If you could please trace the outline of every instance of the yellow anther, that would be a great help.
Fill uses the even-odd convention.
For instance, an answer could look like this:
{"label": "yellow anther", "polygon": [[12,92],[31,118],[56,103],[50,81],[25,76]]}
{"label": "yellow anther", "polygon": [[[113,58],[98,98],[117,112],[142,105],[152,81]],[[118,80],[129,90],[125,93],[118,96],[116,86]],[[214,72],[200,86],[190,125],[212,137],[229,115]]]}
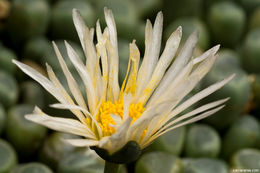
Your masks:
{"label": "yellow anther", "polygon": [[[96,118],[97,121],[100,126],[104,136],[108,136],[111,135],[116,132],[116,129],[115,128],[110,126],[110,124],[115,125],[117,125],[116,124],[110,114],[114,114],[120,116],[122,119],[123,117],[124,109],[124,105],[123,100],[119,100],[113,103],[111,101],[103,102],[101,104],[97,115]],[[142,104],[140,103],[136,103],[138,104],[130,104],[129,107],[129,116],[133,118],[132,123],[137,119],[140,117],[144,110],[144,108]]]}

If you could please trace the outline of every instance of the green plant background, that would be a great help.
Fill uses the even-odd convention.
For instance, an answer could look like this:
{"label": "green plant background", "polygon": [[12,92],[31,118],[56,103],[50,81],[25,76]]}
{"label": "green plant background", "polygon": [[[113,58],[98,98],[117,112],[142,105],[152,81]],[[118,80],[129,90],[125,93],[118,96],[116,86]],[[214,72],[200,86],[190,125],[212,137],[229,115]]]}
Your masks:
{"label": "green plant background", "polygon": [[[50,42],[55,40],[75,78],[79,78],[66,54],[63,40],[67,40],[84,60],[83,53],[71,18],[72,8],[78,8],[88,27],[94,27],[98,17],[104,29],[103,7],[107,6],[112,9],[115,17],[118,32],[120,63],[119,79],[122,83],[127,66],[130,43],[134,38],[142,54],[144,53],[144,30],[147,17],[153,22],[157,12],[162,11],[164,15],[163,47],[169,35],[179,26],[183,27],[182,45],[194,30],[199,30],[199,40],[194,53],[194,58],[217,44],[221,45],[217,61],[213,68],[209,73],[192,92],[192,94],[235,72],[237,76],[225,87],[195,105],[191,109],[207,102],[226,97],[231,97],[224,109],[206,119],[186,127],[181,127],[162,136],[144,150],[140,158],[136,162],[120,166],[120,172],[125,173],[226,173],[249,169],[260,173],[260,30],[260,0],[254,0],[0,0],[0,173],[99,173],[103,172],[104,162],[92,152],[84,148],[75,148],[63,142],[63,138],[78,137],[71,135],[52,131],[24,119],[24,114],[30,113],[36,104],[50,115],[66,117],[72,117],[71,112],[52,109],[47,105],[57,102],[45,90],[15,67],[10,60],[17,59],[32,66],[45,75],[45,63],[50,64],[63,84],[67,85]],[[80,86],[84,93],[82,81],[78,80]]]}

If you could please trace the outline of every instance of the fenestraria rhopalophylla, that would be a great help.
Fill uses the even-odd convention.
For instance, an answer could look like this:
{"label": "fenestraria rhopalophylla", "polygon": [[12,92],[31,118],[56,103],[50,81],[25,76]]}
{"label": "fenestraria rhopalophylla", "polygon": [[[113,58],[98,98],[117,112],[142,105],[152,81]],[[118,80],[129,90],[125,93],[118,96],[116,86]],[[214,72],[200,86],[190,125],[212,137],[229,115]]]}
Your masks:
{"label": "fenestraria rhopalophylla", "polygon": [[75,67],[83,82],[86,90],[87,99],[84,99],[77,83],[77,79],[73,77],[66,64],[57,46],[53,43],[54,49],[63,72],[65,74],[71,94],[66,91],[53,71],[51,67],[47,64],[48,79],[32,68],[15,60],[12,61],[24,72],[38,82],[60,102],[50,106],[60,109],[68,109],[75,115],[77,119],[62,118],[50,116],[46,114],[36,107],[33,113],[25,116],[27,119],[55,130],[74,134],[84,137],[81,139],[71,139],[65,140],[69,143],[76,146],[94,146],[106,150],[111,155],[123,147],[130,141],[134,141],[143,149],[160,136],[169,131],[184,125],[200,120],[213,114],[223,107],[228,98],[223,99],[212,102],[197,108],[189,112],[179,116],[185,109],[219,89],[229,82],[235,76],[232,75],[223,80],[216,83],[190,97],[189,99],[183,100],[212,67],[216,59],[216,53],[220,45],[215,46],[196,58],[192,57],[193,51],[198,39],[198,32],[192,33],[187,40],[181,49],[177,52],[180,42],[183,28],[179,27],[170,36],[166,43],[164,50],[160,53],[163,23],[163,16],[162,11],[158,13],[153,26],[149,20],[147,20],[145,31],[145,52],[140,66],[140,53],[134,41],[128,45],[130,50],[128,69],[126,76],[121,87],[119,85],[118,78],[119,64],[117,34],[114,17],[111,10],[105,8],[104,10],[107,27],[102,31],[98,20],[96,24],[96,30],[97,44],[94,44],[94,28],[88,28],[77,10],[73,9],[73,20],[84,52],[86,57],[86,63],[82,61],[72,47],[65,41],[68,56]]}

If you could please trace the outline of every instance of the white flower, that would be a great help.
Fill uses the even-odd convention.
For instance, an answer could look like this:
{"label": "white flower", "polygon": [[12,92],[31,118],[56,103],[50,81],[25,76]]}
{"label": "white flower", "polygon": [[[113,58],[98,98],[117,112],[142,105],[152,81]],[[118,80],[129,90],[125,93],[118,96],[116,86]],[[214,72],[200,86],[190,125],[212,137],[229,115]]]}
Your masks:
{"label": "white flower", "polygon": [[114,18],[111,10],[104,9],[107,26],[102,33],[99,22],[97,22],[96,27],[97,45],[93,44],[94,34],[94,28],[89,29],[84,23],[79,13],[75,8],[73,11],[73,20],[82,46],[86,57],[86,64],[81,60],[71,46],[65,41],[68,55],[84,83],[87,93],[87,100],[84,99],[76,81],[69,70],[56,45],[53,43],[59,62],[66,77],[72,96],[68,94],[54,73],[51,67],[47,64],[48,79],[30,67],[17,61],[12,60],[19,68],[38,82],[60,102],[51,106],[62,109],[69,109],[77,118],[77,120],[73,119],[53,117],[43,113],[37,106],[32,114],[26,115],[27,119],[55,130],[75,134],[84,137],[84,139],[70,139],[66,141],[75,146],[96,146],[100,148],[106,149],[109,153],[113,153],[121,148],[129,141],[136,141],[142,149],[144,148],[157,138],[167,132],[179,127],[199,120],[209,116],[224,107],[223,104],[228,98],[209,103],[200,107],[181,116],[177,116],[185,109],[219,89],[230,81],[234,75],[216,83],[203,90],[183,102],[183,99],[209,71],[214,63],[219,46],[215,46],[196,58],[191,57],[198,38],[198,33],[194,32],[188,39],[178,54],[176,55],[177,50],[180,43],[182,32],[181,27],[172,33],[165,46],[164,50],[160,56],[160,52],[163,23],[163,15],[159,11],[153,27],[149,20],[147,20],[145,32],[145,53],[140,67],[139,68],[140,54],[134,40],[129,46],[130,50],[129,64],[126,77],[121,87],[119,86],[118,79],[119,64],[117,34]]}

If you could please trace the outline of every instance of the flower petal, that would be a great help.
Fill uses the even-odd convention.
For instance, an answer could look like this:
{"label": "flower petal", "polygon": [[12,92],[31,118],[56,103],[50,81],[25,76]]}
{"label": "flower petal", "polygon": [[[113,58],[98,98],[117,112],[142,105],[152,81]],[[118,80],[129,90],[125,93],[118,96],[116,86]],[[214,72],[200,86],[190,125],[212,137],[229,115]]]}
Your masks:
{"label": "flower petal", "polygon": [[68,85],[73,96],[79,105],[85,109],[87,109],[87,107],[78,85],[75,80],[68,68],[58,48],[56,44],[53,42],[54,49],[59,62],[63,72],[66,78]]}
{"label": "flower petal", "polygon": [[146,147],[148,145],[154,140],[160,136],[166,133],[167,133],[167,132],[182,126],[195,122],[205,118],[215,113],[224,107],[226,105],[221,105],[223,106],[220,106],[216,108],[203,113],[186,121],[183,122],[169,128],[164,131],[160,132],[162,133],[157,134],[154,136],[153,136],[145,143],[143,147]]}
{"label": "flower petal", "polygon": [[[181,104],[172,111],[171,114],[176,114],[176,115],[180,113],[187,108],[193,104],[197,102],[202,99],[211,94],[222,87],[226,84],[231,80],[232,80],[235,75],[233,74],[225,79],[210,86],[194,95],[190,98]],[[171,117],[167,117],[164,121],[165,122],[167,122],[170,118]]]}
{"label": "flower petal", "polygon": [[126,135],[129,129],[132,119],[130,116],[117,130],[118,131],[111,136],[109,136],[105,137],[100,140],[99,147],[106,149],[109,153],[113,153],[115,152],[124,146],[128,141],[127,135]]}
{"label": "flower petal", "polygon": [[74,8],[72,12],[74,25],[78,34],[82,47],[85,53],[86,49],[85,48],[84,37],[84,33],[86,29],[86,27],[85,23],[80,14],[78,10]]}
{"label": "flower petal", "polygon": [[158,62],[151,78],[148,84],[147,84],[142,92],[137,94],[136,99],[141,102],[144,103],[148,100],[154,90],[158,85],[163,77],[164,74],[166,70],[170,64],[174,57],[179,45],[181,38],[182,33],[181,28],[182,27],[178,27],[178,29],[174,32],[172,34],[169,39],[168,39],[164,50]]}
{"label": "flower petal", "polygon": [[162,94],[165,90],[178,74],[181,70],[187,63],[191,57],[196,44],[198,39],[198,31],[194,32],[190,35],[185,44],[181,50],[177,57],[173,63],[169,68],[163,78],[159,86],[155,91],[154,96],[156,97]]}
{"label": "flower petal", "polygon": [[93,146],[97,146],[99,143],[100,142],[96,140],[84,139],[63,139],[64,141],[74,146],[79,147]]}
{"label": "flower petal", "polygon": [[41,85],[50,93],[58,100],[61,102],[64,102],[64,98],[61,96],[57,90],[57,89],[53,83],[40,73],[34,69],[27,65],[13,59],[12,62],[16,64],[21,70],[35,80]]}
{"label": "flower petal", "polygon": [[71,61],[80,75],[84,83],[87,90],[87,96],[89,109],[92,115],[93,115],[97,106],[98,102],[95,92],[94,86],[93,85],[93,81],[92,81],[90,76],[87,70],[80,59],[77,54],[71,46],[66,42],[65,43],[65,44],[67,51],[69,57]]}
{"label": "flower petal", "polygon": [[191,117],[195,115],[208,110],[220,105],[224,103],[228,100],[230,99],[228,98],[224,98],[226,99],[223,99],[209,103],[199,107],[200,108],[194,109],[194,110],[187,113],[173,120],[171,120],[173,118],[178,115],[176,114],[171,114],[168,116],[170,120],[168,120],[171,121],[167,124],[166,125],[162,124],[163,127],[157,132],[159,133],[172,126],[172,125],[177,123],[183,120]]}
{"label": "flower petal", "polygon": [[152,28],[152,26],[149,20],[147,20],[146,28],[145,53],[143,62],[140,68],[140,74],[139,72],[138,77],[137,82],[139,89],[137,90],[139,94],[145,87],[151,78],[154,70],[158,61],[161,45],[162,34],[163,24],[163,16],[162,12],[159,12],[156,17],[154,24],[154,28]]}
{"label": "flower petal", "polygon": [[[74,101],[72,99],[65,89],[64,88],[56,76],[51,67],[47,64],[46,63],[48,75],[50,79],[57,88],[57,89],[61,96],[62,95],[65,101],[66,102],[62,102],[64,105],[64,103],[72,105],[75,105]],[[84,116],[81,112],[77,111],[71,110],[74,115],[76,115],[79,120],[80,120],[84,125],[86,121],[85,120],[85,114]]]}
{"label": "flower petal", "polygon": [[38,107],[35,107],[34,113],[25,115],[25,118],[29,120],[55,130],[59,131],[73,134],[86,137],[86,138],[95,139],[96,139],[95,135],[93,133],[89,128],[78,121],[73,119],[65,118],[53,117],[49,116],[41,111]]}

